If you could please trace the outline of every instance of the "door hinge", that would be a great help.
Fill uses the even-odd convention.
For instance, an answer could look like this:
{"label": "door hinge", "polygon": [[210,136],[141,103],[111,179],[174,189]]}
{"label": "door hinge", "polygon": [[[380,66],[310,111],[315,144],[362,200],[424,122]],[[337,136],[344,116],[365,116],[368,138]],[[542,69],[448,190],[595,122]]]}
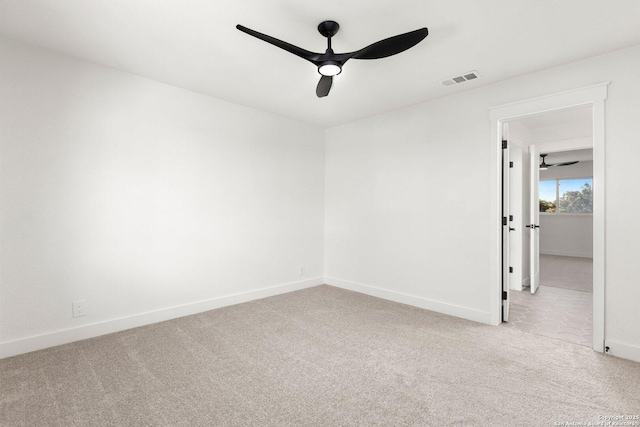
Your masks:
{"label": "door hinge", "polygon": [[509,163],[509,167],[512,168],[514,167],[514,165],[513,161],[510,161]]}
{"label": "door hinge", "polygon": [[502,140],[502,149],[504,149],[508,148],[508,141],[506,140]]}
{"label": "door hinge", "polygon": [[502,225],[505,226],[507,225],[507,217],[503,217],[502,221]]}
{"label": "door hinge", "polygon": [[513,273],[513,267],[510,266],[509,269],[509,273]]}
{"label": "door hinge", "polygon": [[509,215],[509,221],[513,221],[514,218],[513,215]]}
{"label": "door hinge", "polygon": [[503,291],[502,294],[502,298],[503,300],[507,300],[508,295],[506,291]]}

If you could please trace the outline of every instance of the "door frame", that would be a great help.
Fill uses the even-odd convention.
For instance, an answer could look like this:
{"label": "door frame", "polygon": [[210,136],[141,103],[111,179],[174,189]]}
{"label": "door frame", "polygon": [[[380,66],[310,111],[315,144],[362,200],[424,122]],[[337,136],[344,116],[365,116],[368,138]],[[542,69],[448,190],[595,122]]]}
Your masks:
{"label": "door frame", "polygon": [[[494,325],[501,323],[502,309],[502,276],[503,272],[502,257],[502,178],[502,136],[503,122],[540,113],[584,105],[592,105],[593,131],[593,176],[594,188],[605,189],[605,104],[609,82],[604,82],[598,84],[502,105],[490,108],[491,133],[492,193],[491,200],[494,211],[492,215],[492,238],[490,252],[491,264],[495,267],[491,269],[490,306],[490,323]],[[605,191],[594,190],[593,235],[593,350],[603,353],[605,348]]]}

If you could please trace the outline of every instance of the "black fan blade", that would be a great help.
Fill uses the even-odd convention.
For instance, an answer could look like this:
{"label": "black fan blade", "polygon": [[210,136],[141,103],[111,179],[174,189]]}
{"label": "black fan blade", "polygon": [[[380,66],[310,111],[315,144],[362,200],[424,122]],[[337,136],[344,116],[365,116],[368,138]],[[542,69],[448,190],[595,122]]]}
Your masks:
{"label": "black fan blade", "polygon": [[572,161],[570,162],[559,163],[553,164],[548,164],[547,166],[551,167],[552,166],[563,166],[572,165],[577,163],[580,161]]}
{"label": "black fan blade", "polygon": [[352,58],[359,59],[376,59],[388,57],[402,52],[414,46],[428,36],[428,28],[422,28],[417,30],[406,33],[385,39],[372,44],[358,51],[354,52]]}
{"label": "black fan blade", "polygon": [[322,76],[318,84],[316,89],[316,93],[317,97],[322,98],[320,97],[325,97],[328,95],[332,85],[333,77],[331,76]]}
{"label": "black fan blade", "polygon": [[311,62],[318,65],[315,59],[321,54],[314,53],[291,44],[267,35],[250,29],[241,25],[237,25],[236,28],[241,31],[262,40]]}

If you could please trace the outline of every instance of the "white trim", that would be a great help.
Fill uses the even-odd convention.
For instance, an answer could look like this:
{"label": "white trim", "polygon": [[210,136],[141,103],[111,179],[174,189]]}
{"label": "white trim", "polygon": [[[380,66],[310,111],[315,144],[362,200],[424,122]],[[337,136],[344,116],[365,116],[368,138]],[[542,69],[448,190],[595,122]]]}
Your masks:
{"label": "white trim", "polygon": [[344,280],[330,277],[325,277],[325,283],[332,286],[376,297],[387,300],[412,306],[444,314],[462,318],[480,323],[489,324],[491,319],[491,313],[476,310],[464,307],[442,302],[393,291],[359,283]]}
{"label": "white trim", "polygon": [[319,277],[302,281],[283,284],[251,291],[229,295],[197,302],[161,309],[125,317],[44,334],[7,342],[0,343],[0,359],[64,344],[138,327],[208,311],[223,307],[242,303],[317,286],[324,283],[323,278]]}
{"label": "white trim", "polygon": [[569,90],[553,94],[550,94],[511,103],[501,105],[489,108],[491,121],[511,119],[544,112],[568,108],[581,105],[590,104],[598,100],[603,100],[607,98],[607,88],[610,82],[605,82],[597,84]]}
{"label": "white trim", "polygon": [[530,277],[526,277],[523,281],[522,284],[522,289],[530,287]]}
{"label": "white trim", "polygon": [[593,258],[593,253],[581,252],[564,251],[558,250],[548,250],[542,251],[541,249],[540,253],[541,255],[564,256],[568,257],[587,258]]}
{"label": "white trim", "polygon": [[[491,149],[494,153],[491,157],[491,191],[490,201],[493,208],[491,226],[490,263],[495,266],[491,270],[490,304],[491,324],[496,326],[501,321],[501,289],[499,277],[502,273],[501,254],[502,227],[499,220],[502,216],[500,195],[501,191],[501,131],[504,122],[534,114],[582,105],[591,105],[593,114],[593,176],[594,188],[605,189],[605,113],[604,109],[609,81],[598,84],[494,107],[490,109],[491,131]],[[594,217],[593,257],[594,261],[593,304],[593,350],[604,353],[605,309],[605,200],[603,191],[594,191]]]}
{"label": "white trim", "polygon": [[600,352],[604,352],[605,332],[605,312],[606,302],[605,285],[606,281],[605,272],[606,265],[605,234],[605,192],[600,190],[605,189],[605,109],[606,89],[603,97],[599,99],[594,99],[593,106],[593,206],[593,314],[593,349]]}
{"label": "white trim", "polygon": [[640,347],[620,342],[613,340],[607,340],[605,345],[609,347],[609,349],[606,354],[625,359],[631,360],[636,362],[640,362]]}

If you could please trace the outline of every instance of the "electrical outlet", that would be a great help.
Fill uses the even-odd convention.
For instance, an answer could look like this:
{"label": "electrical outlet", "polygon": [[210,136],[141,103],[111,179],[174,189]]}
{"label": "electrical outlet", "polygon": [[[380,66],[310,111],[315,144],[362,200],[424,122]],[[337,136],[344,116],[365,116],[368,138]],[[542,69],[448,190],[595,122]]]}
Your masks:
{"label": "electrical outlet", "polygon": [[306,269],[305,265],[300,265],[299,268],[299,274],[300,276],[304,276],[306,273]]}
{"label": "electrical outlet", "polygon": [[73,317],[79,317],[84,316],[86,315],[85,308],[85,300],[80,300],[76,301],[73,301],[72,305],[72,309]]}

